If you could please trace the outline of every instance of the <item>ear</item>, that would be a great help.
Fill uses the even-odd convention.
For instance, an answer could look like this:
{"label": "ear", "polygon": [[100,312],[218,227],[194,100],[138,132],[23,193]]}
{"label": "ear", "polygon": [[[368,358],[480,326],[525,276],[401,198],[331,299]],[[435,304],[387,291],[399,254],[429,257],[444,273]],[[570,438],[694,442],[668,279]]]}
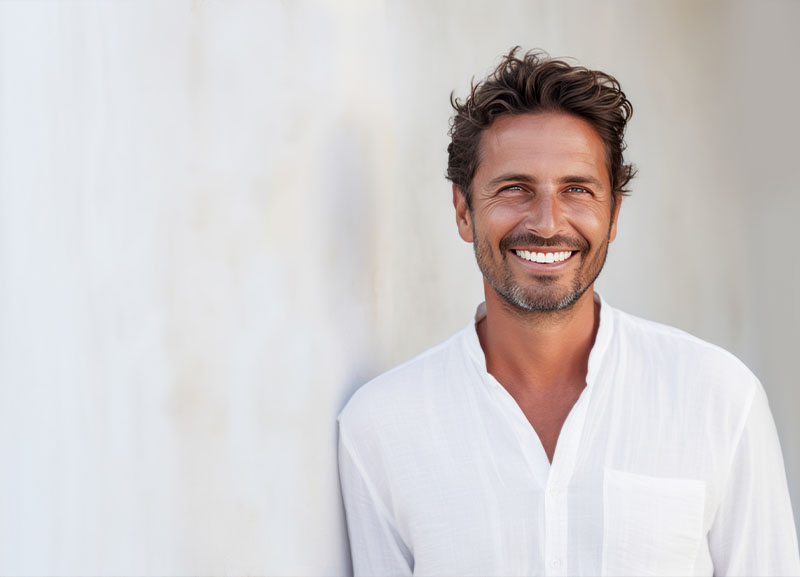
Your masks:
{"label": "ear", "polygon": [[464,192],[455,184],[452,185],[453,199],[453,204],[455,209],[457,225],[461,238],[466,242],[473,242],[473,231],[471,214],[468,206]]}
{"label": "ear", "polygon": [[616,237],[617,231],[617,223],[623,197],[620,193],[616,199],[615,206],[614,206],[609,234],[609,242],[613,242]]}

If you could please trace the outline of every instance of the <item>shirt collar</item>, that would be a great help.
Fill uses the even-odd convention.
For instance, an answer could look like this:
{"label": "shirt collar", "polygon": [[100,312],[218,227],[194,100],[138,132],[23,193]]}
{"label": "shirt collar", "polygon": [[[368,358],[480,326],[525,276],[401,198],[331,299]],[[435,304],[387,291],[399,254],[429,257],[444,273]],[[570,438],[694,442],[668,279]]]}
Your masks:
{"label": "shirt collar", "polygon": [[[600,320],[594,344],[589,357],[587,376],[587,387],[591,387],[596,379],[606,350],[611,338],[613,319],[613,310],[596,290],[593,295],[594,301],[600,305]],[[469,353],[482,376],[489,377],[486,367],[486,359],[477,334],[477,325],[486,315],[486,306],[484,301],[477,306],[473,321],[466,330],[467,346]],[[496,379],[492,378],[487,381],[496,383]]]}

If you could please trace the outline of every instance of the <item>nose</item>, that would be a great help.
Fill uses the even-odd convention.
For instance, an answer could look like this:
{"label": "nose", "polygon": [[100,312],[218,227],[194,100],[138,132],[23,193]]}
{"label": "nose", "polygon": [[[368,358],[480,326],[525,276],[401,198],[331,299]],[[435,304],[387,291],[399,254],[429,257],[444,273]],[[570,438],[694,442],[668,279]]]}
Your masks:
{"label": "nose", "polygon": [[531,201],[525,223],[526,228],[532,233],[544,238],[552,237],[560,232],[563,224],[563,213],[562,208],[556,195],[548,192],[548,193],[537,194]]}

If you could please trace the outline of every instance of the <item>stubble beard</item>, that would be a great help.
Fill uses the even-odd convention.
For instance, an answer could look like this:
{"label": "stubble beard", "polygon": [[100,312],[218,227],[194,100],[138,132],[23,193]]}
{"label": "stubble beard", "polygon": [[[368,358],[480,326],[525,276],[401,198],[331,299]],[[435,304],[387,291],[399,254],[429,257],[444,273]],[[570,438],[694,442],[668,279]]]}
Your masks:
{"label": "stubble beard", "polygon": [[[473,246],[478,266],[489,285],[517,313],[540,313],[564,311],[573,306],[593,284],[604,266],[607,254],[608,242],[603,245],[590,263],[582,261],[569,288],[560,294],[557,277],[549,275],[530,275],[530,279],[538,285],[527,289],[515,281],[512,270],[507,261],[510,257],[508,250],[504,250],[502,246],[510,244],[506,238],[501,241],[501,249],[500,260],[495,262],[492,257],[492,250],[487,241],[478,234],[476,229]],[[532,245],[547,246],[548,240],[531,236],[527,243]],[[588,243],[572,243],[581,246],[580,258],[585,259]],[[513,242],[520,244],[526,244],[518,235]],[[551,285],[550,290],[545,290],[546,285]],[[588,277],[584,277],[584,272],[588,272]]]}

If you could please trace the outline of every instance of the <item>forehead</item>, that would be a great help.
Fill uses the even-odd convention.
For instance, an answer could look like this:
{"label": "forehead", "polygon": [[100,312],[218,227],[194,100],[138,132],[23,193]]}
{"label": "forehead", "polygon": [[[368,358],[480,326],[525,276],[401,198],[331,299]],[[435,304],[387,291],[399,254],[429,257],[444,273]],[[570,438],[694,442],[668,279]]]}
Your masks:
{"label": "forehead", "polygon": [[531,114],[501,116],[484,131],[481,138],[480,159],[475,176],[476,181],[488,180],[503,173],[528,174],[537,179],[553,178],[567,174],[592,176],[609,184],[604,142],[597,132],[589,122],[574,115],[558,112],[544,112]]}

